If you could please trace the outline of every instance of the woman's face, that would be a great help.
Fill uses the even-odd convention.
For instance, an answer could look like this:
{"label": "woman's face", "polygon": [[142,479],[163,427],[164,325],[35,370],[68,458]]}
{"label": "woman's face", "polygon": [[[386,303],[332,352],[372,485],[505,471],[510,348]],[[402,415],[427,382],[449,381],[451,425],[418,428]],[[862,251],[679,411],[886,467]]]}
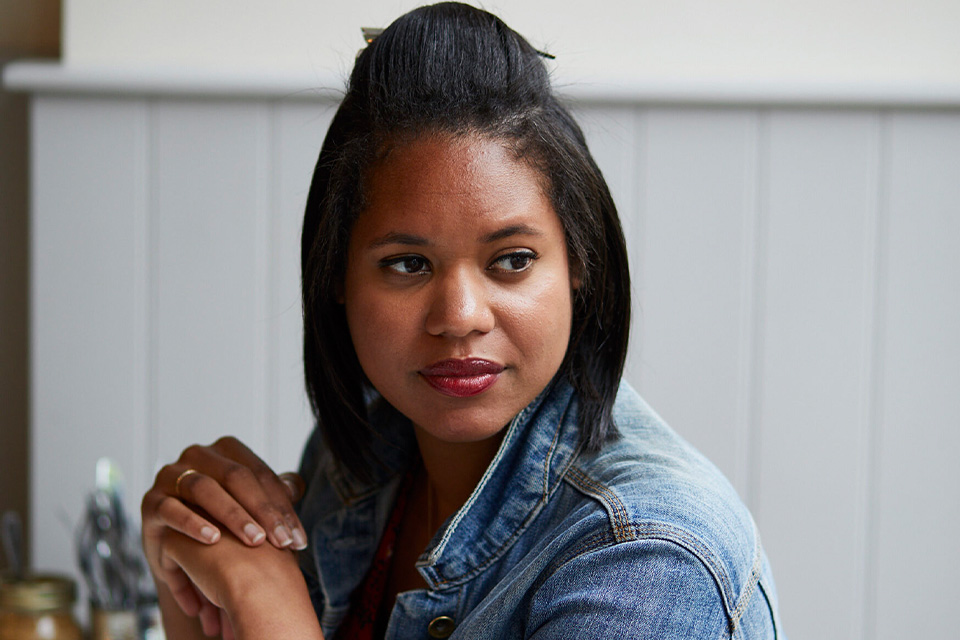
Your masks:
{"label": "woman's face", "polygon": [[368,173],[367,205],[356,221],[350,240],[343,298],[353,344],[365,374],[383,397],[427,434],[447,442],[475,442],[494,436],[544,389],[562,364],[571,330],[572,285],[562,225],[539,183],[539,175],[496,141],[478,137],[427,136],[394,149]]}

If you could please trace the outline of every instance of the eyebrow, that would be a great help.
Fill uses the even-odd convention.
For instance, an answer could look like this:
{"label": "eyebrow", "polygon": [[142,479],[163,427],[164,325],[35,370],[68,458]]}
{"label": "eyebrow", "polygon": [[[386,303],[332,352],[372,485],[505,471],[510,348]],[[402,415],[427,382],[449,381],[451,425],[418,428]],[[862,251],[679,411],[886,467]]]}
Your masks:
{"label": "eyebrow", "polygon": [[485,243],[489,243],[517,235],[542,236],[543,232],[535,228],[525,224],[515,224],[503,228],[486,235],[480,239]]}
{"label": "eyebrow", "polygon": [[419,246],[425,246],[430,244],[427,239],[420,236],[409,234],[394,232],[390,232],[375,240],[370,244],[370,248],[376,248],[388,245],[397,244]]}
{"label": "eyebrow", "polygon": [[[411,234],[395,232],[390,232],[373,241],[369,246],[372,249],[395,244],[414,246],[427,246],[431,244],[427,238]],[[481,237],[481,242],[490,243],[517,235],[542,236],[543,232],[536,228],[525,224],[514,224],[494,231]]]}

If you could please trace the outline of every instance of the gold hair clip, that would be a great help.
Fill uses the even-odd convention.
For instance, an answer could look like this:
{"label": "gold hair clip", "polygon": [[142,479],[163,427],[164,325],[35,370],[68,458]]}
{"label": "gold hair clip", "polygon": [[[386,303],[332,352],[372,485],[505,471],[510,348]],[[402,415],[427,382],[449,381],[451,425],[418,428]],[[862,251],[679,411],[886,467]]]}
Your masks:
{"label": "gold hair clip", "polygon": [[361,29],[364,39],[368,45],[373,43],[376,38],[381,35],[384,30],[383,28],[378,28],[362,27]]}

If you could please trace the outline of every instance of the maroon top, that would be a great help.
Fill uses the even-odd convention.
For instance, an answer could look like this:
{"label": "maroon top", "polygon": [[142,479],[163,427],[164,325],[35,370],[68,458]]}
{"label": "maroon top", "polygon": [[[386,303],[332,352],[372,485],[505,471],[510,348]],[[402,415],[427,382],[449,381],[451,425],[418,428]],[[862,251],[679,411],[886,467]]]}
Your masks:
{"label": "maroon top", "polygon": [[364,581],[354,594],[350,609],[336,634],[337,640],[373,640],[382,636],[388,620],[379,621],[378,617],[383,608],[386,585],[396,541],[407,503],[412,491],[414,474],[411,470],[404,478],[389,520],[381,539],[374,560]]}

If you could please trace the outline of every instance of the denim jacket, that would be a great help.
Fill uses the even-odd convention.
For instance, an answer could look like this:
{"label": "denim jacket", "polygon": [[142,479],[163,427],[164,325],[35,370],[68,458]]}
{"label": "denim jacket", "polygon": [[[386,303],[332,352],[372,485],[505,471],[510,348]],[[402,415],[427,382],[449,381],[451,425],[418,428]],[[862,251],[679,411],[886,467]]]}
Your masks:
{"label": "denim jacket", "polygon": [[[780,638],[775,585],[752,517],[720,472],[667,426],[626,383],[619,390],[613,417],[622,436],[596,452],[582,451],[577,423],[577,397],[569,385],[559,380],[511,421],[496,457],[463,507],[442,525],[416,564],[429,588],[399,594],[386,631],[387,640],[430,638],[474,638],[558,640],[594,638],[611,639]],[[337,470],[316,431],[308,442],[301,471],[309,486],[299,511],[311,543],[300,562],[325,635],[330,639],[349,608],[352,591],[361,583],[377,549],[404,472],[416,454],[409,423],[386,405],[370,414],[384,440],[377,443],[377,455],[388,464],[366,485]]]}

